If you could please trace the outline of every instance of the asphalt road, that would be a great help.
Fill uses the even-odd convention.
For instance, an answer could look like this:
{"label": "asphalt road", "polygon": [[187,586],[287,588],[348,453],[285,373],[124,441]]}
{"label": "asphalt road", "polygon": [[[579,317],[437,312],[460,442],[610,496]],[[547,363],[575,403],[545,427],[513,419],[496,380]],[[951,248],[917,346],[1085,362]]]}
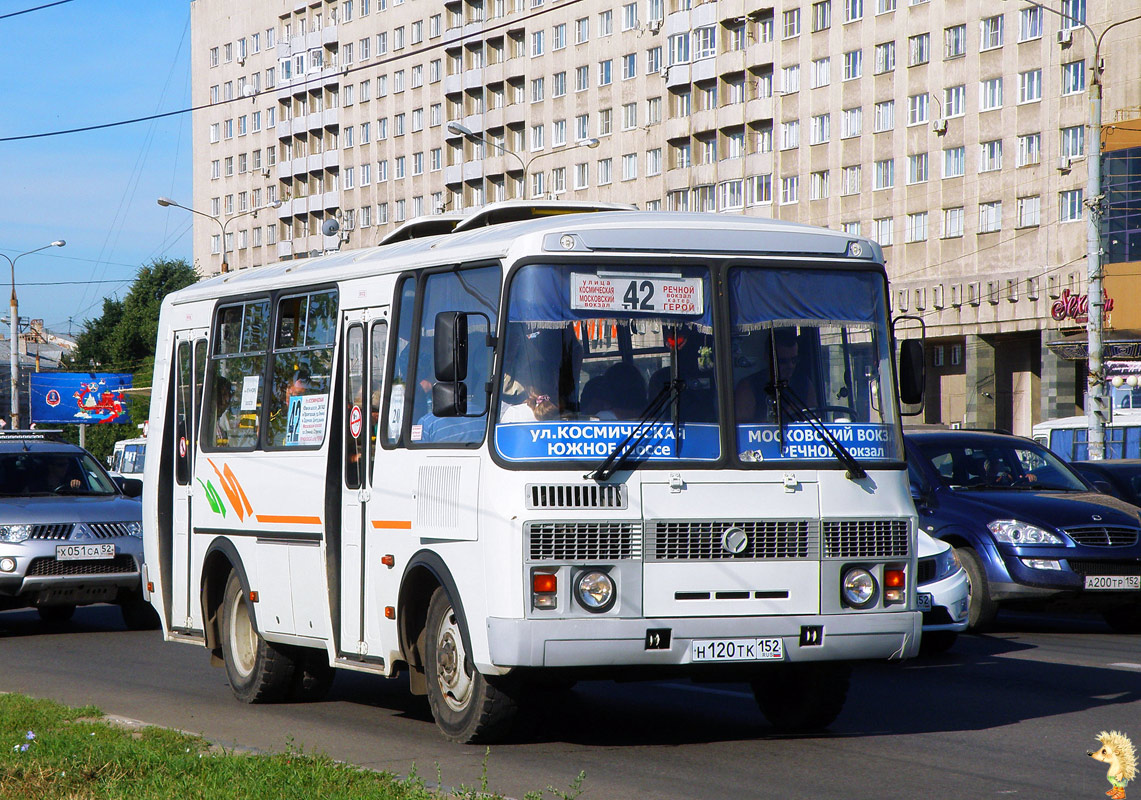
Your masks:
{"label": "asphalt road", "polygon": [[[979,798],[1001,796],[1052,798],[1104,798],[1106,767],[1086,757],[1099,731],[1118,728],[1141,744],[1141,638],[1115,635],[1094,616],[1003,615],[992,634],[962,637],[949,654],[898,665],[877,664],[858,667],[846,708],[827,734],[788,738],[773,734],[744,686],[699,686],[680,681],[647,684],[583,683],[570,693],[546,695],[532,713],[528,732],[515,743],[492,746],[487,762],[489,788],[517,798],[549,785],[564,790],[581,770],[586,773],[583,798]],[[325,702],[244,707],[231,696],[224,670],[210,667],[207,653],[198,647],[163,643],[157,633],[126,632],[114,607],[81,608],[68,626],[47,630],[32,611],[0,613],[0,691],[19,692],[76,705],[93,703],[109,714],[199,733],[217,743],[269,751],[295,746],[375,769],[417,774],[434,783],[438,769],[445,786],[478,785],[485,755],[484,747],[455,745],[440,738],[423,701],[409,696],[401,682],[342,672]]]}

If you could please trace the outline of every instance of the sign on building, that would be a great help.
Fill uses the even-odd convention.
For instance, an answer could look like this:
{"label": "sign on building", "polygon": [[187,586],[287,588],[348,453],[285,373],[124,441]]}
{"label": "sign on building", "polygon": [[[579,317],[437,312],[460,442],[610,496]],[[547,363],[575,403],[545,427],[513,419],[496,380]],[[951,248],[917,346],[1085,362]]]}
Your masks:
{"label": "sign on building", "polygon": [[131,422],[128,413],[128,398],[123,392],[132,387],[133,375],[116,373],[33,373],[30,377],[30,410],[32,423],[102,424],[107,423],[123,424]]}

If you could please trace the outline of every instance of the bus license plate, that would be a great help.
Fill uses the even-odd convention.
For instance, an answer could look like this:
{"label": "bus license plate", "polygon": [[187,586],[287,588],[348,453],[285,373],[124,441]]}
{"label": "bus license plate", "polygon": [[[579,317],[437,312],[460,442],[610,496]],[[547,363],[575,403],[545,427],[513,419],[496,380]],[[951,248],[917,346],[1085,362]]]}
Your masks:
{"label": "bus license plate", "polygon": [[933,595],[929,593],[917,593],[917,609],[922,612],[927,612],[933,610]]}
{"label": "bus license plate", "polygon": [[115,545],[111,543],[104,543],[100,544],[68,545],[56,545],[56,559],[61,561],[104,559],[113,559],[115,555]]}
{"label": "bus license plate", "polygon": [[692,640],[690,650],[690,661],[695,662],[756,661],[765,660],[783,660],[783,644],[781,638],[746,638],[736,639]]}
{"label": "bus license plate", "polygon": [[1141,590],[1141,576],[1093,576],[1087,575],[1084,579],[1084,587],[1088,590]]}

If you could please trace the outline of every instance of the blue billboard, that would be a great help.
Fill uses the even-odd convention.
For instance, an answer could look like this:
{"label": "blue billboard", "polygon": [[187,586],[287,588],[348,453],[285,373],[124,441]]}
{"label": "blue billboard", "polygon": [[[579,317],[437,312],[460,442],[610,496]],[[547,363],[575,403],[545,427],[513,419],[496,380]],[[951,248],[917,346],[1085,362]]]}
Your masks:
{"label": "blue billboard", "polygon": [[129,423],[128,398],[123,392],[132,387],[133,375],[116,373],[75,373],[53,372],[49,373],[34,373],[30,375],[30,413],[32,423],[103,424],[107,423],[122,424]]}

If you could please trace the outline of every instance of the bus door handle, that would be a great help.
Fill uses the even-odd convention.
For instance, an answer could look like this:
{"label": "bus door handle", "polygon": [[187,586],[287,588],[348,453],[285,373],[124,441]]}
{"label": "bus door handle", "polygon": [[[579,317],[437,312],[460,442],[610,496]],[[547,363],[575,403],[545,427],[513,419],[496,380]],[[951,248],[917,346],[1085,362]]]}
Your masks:
{"label": "bus door handle", "polygon": [[358,492],[358,499],[361,503],[365,503],[371,499],[371,491],[367,488],[362,487]]}

